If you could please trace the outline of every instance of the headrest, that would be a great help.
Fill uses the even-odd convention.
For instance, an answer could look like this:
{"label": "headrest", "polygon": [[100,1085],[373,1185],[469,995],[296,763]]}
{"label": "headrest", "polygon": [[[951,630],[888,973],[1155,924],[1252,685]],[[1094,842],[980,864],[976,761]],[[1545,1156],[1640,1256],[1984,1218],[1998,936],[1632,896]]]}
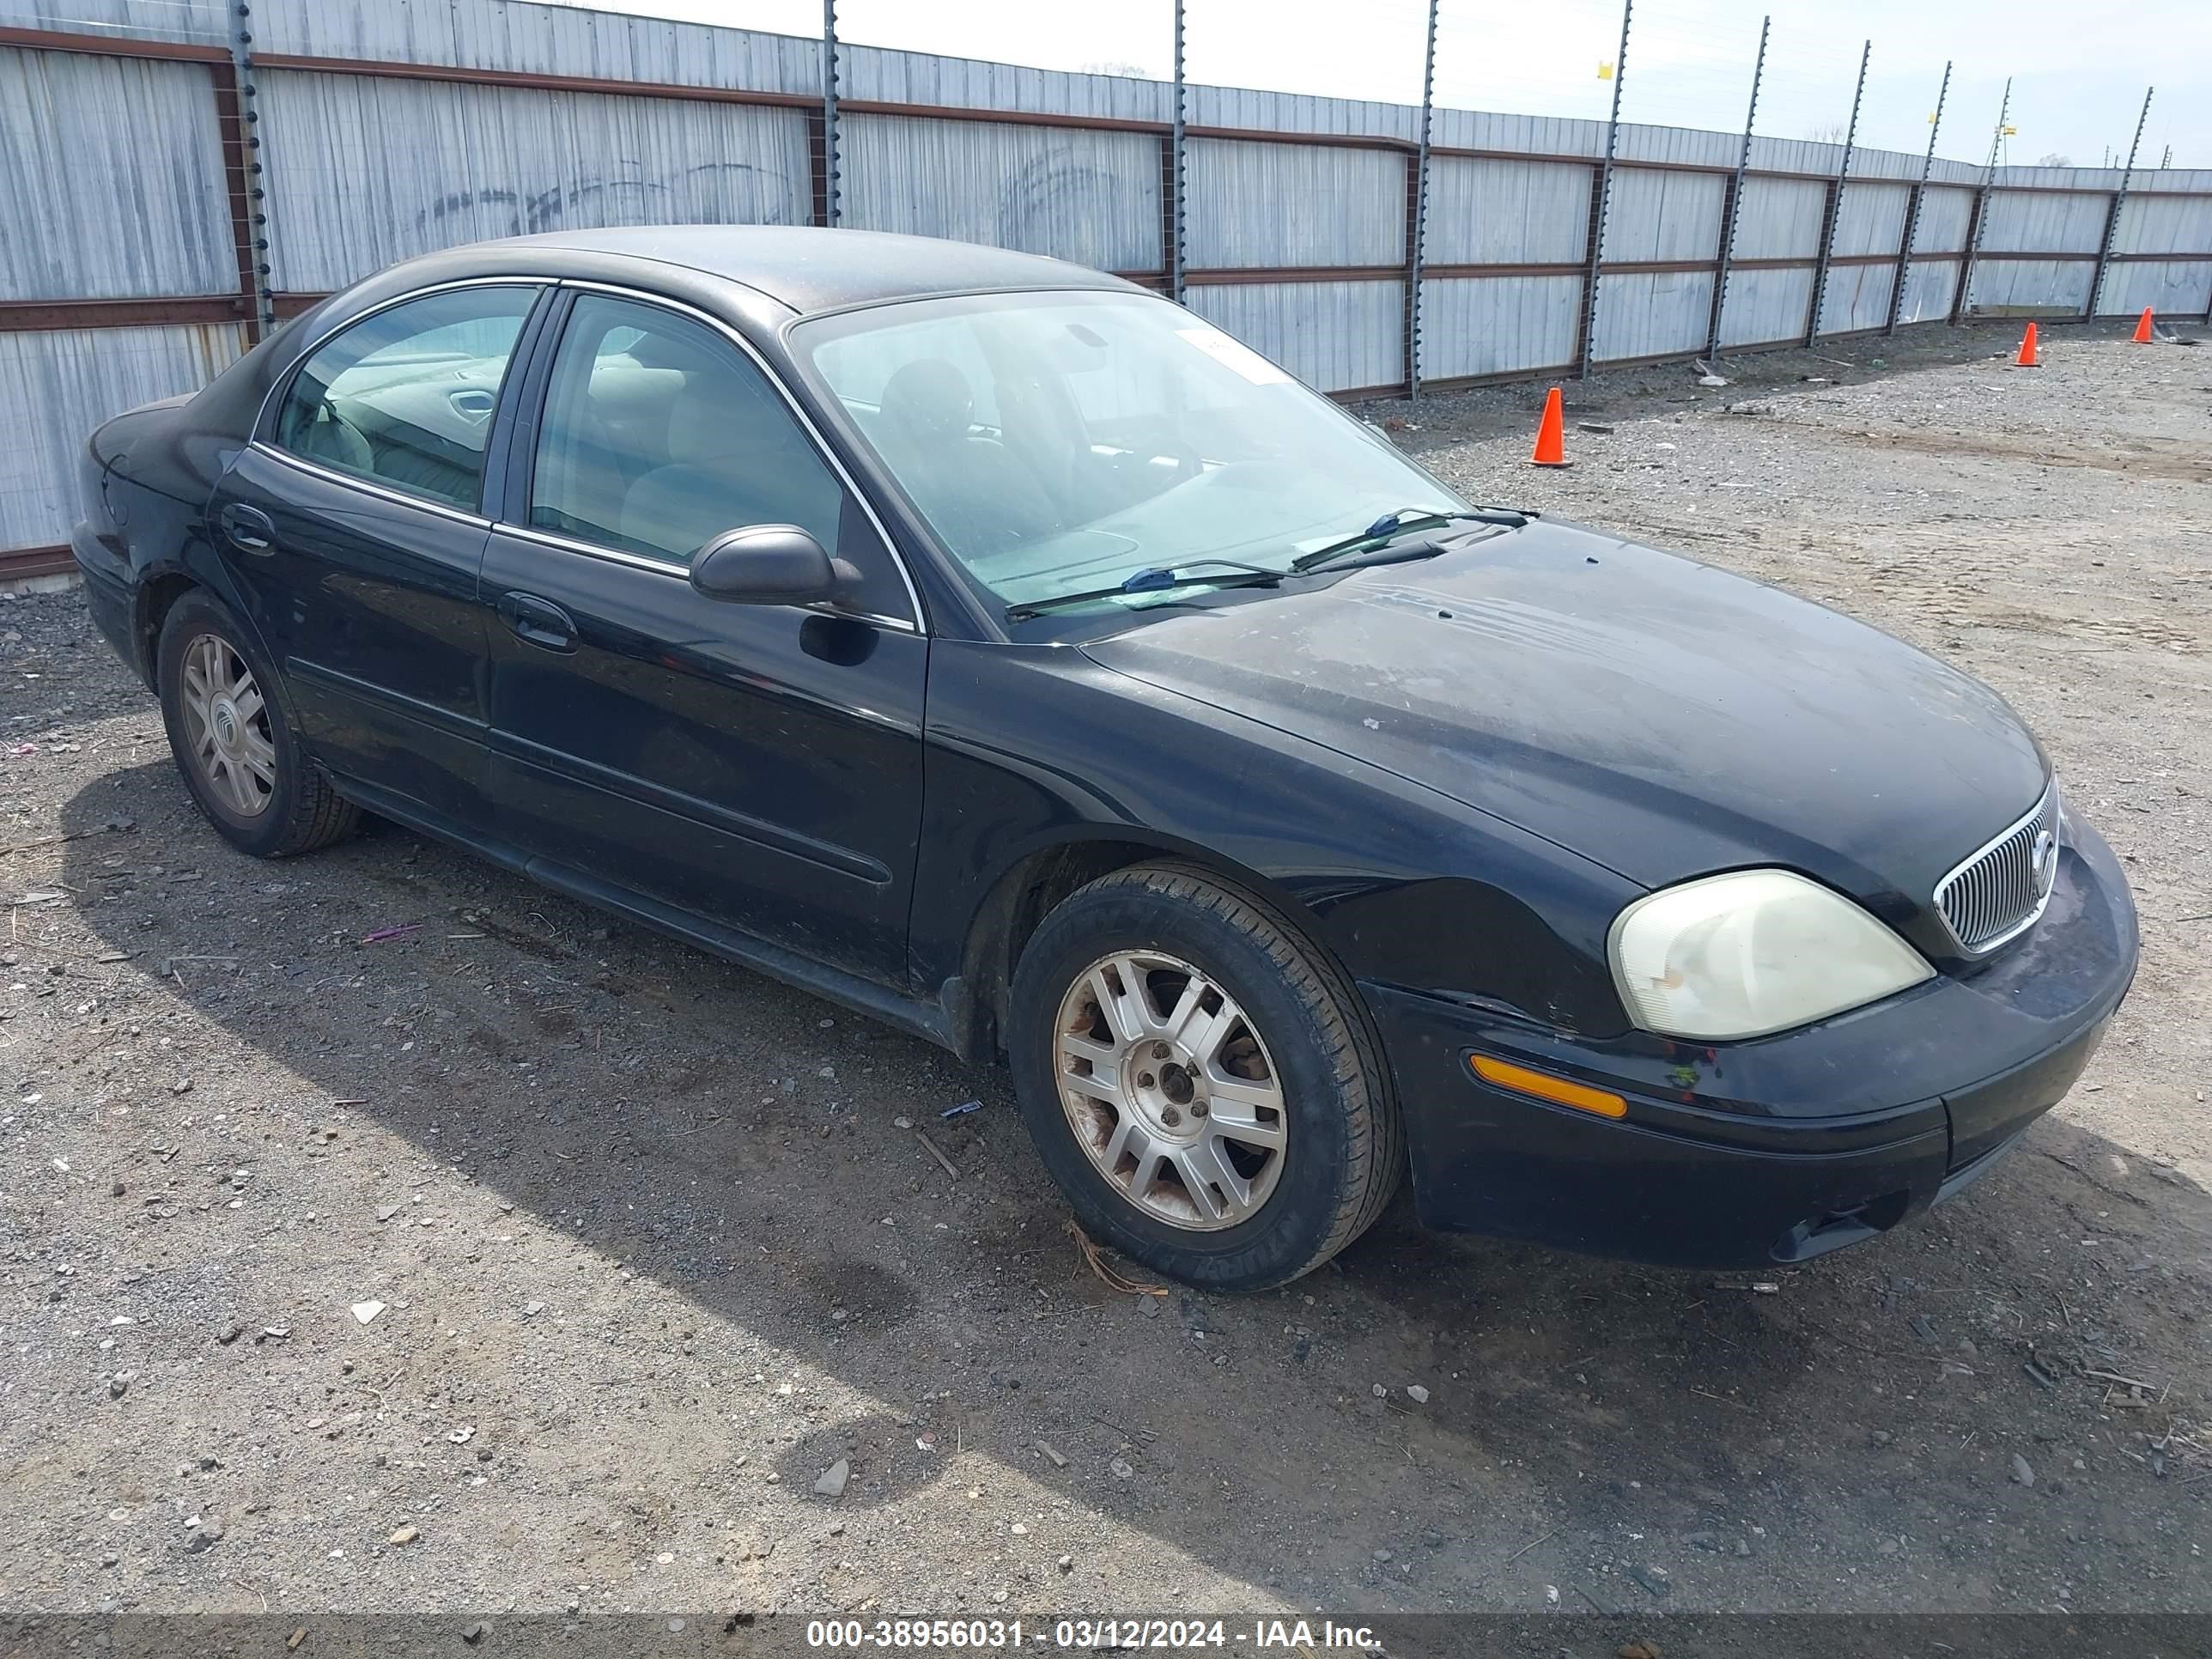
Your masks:
{"label": "headrest", "polygon": [[720,367],[689,375],[671,404],[668,446],[672,460],[678,465],[712,466],[787,450],[790,444],[793,418],[772,394]]}
{"label": "headrest", "polygon": [[900,368],[885,382],[881,398],[882,411],[905,435],[916,441],[944,441],[965,436],[973,418],[973,393],[965,377],[957,367],[942,358],[914,360]]}

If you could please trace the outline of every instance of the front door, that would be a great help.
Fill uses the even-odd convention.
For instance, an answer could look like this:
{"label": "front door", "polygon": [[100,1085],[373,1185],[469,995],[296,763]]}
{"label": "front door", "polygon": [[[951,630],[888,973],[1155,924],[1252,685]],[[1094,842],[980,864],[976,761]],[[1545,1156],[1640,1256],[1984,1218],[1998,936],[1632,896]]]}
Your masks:
{"label": "front door", "polygon": [[382,309],[341,331],[313,351],[294,375],[256,441],[242,451],[219,483],[209,514],[254,623],[281,665],[303,739],[333,769],[465,823],[480,817],[485,713],[483,681],[487,629],[477,581],[489,526],[480,508],[487,452],[508,363],[543,288],[500,284],[447,289]]}
{"label": "front door", "polygon": [[[905,933],[921,799],[921,717],[928,642],[895,558],[761,366],[705,320],[644,301],[586,291],[575,295],[556,349],[526,388],[519,448],[503,522],[494,529],[481,574],[490,638],[490,778],[504,836],[544,858],[806,957],[905,989]],[[691,556],[722,531],[755,523],[796,523],[861,570],[862,584],[839,610],[732,605],[702,598],[687,580]]]}

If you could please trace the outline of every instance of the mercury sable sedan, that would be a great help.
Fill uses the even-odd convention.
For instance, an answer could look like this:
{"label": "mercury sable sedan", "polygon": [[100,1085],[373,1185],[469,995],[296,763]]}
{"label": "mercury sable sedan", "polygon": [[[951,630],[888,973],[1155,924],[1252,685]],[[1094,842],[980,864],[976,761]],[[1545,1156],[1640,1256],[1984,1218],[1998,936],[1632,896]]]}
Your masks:
{"label": "mercury sable sedan", "polygon": [[979,1060],[1004,1055],[1040,1158],[1090,1231],[1163,1274],[1248,1291],[1311,1271],[1373,1223],[1407,1175],[1426,1223],[1666,1264],[1796,1263],[1894,1227],[1984,1173],[2077,1079],[2132,978],[2137,933],[2122,872],[1999,696],[1889,636],[1785,593],[1599,531],[1469,501],[1266,359],[1165,299],[1073,265],[978,247],[840,230],[695,228],[570,233],[461,248],[389,269],[295,317],[199,393],[118,416],[89,440],[75,544],[94,617],[159,697],[183,782],[223,838],[264,858],[325,847],[368,811]]}

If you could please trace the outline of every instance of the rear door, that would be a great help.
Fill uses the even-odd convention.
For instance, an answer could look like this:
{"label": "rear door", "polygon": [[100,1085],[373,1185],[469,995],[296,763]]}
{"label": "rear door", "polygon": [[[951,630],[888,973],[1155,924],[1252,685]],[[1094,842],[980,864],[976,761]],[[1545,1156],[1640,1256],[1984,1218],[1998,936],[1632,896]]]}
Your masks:
{"label": "rear door", "polygon": [[[921,799],[921,718],[928,647],[916,599],[876,525],[761,363],[709,319],[641,296],[583,289],[569,298],[556,349],[540,348],[529,375],[502,507],[481,573],[490,640],[489,776],[505,837],[587,876],[896,988],[907,987],[906,929]],[[702,597],[687,580],[690,558],[720,532],[755,523],[796,523],[861,570],[861,586],[838,609],[732,605]]]}
{"label": "rear door", "polygon": [[281,391],[253,443],[241,452],[217,487],[209,514],[255,623],[282,665],[305,740],[335,770],[465,823],[481,819],[488,629],[477,582],[490,523],[482,509],[484,473],[507,372],[536,309],[552,292],[544,284],[491,282],[445,289],[391,305],[340,330],[313,349]]}

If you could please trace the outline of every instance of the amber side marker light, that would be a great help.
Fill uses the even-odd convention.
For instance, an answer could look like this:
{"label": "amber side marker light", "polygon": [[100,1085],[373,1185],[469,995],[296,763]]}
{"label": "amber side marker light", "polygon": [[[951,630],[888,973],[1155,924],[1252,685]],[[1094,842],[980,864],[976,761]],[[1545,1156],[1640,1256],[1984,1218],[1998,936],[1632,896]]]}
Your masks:
{"label": "amber side marker light", "polygon": [[1627,1112],[1626,1102],[1620,1096],[1477,1054],[1469,1060],[1473,1071],[1484,1080],[1505,1089],[1610,1118],[1623,1118]]}

